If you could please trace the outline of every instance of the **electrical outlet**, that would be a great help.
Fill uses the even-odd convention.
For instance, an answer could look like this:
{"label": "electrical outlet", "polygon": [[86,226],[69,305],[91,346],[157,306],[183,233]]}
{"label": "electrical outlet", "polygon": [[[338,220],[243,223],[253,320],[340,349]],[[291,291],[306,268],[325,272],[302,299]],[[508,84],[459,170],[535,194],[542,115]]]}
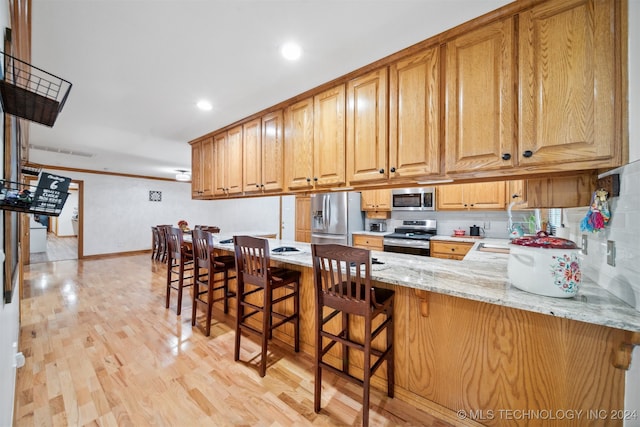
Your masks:
{"label": "electrical outlet", "polygon": [[583,234],[582,237],[582,246],[581,244],[582,252],[585,255],[589,254],[588,253],[588,249],[587,251],[588,245],[588,236]]}
{"label": "electrical outlet", "polygon": [[615,266],[615,242],[608,239],[607,244],[607,264],[612,265],[610,266]]}
{"label": "electrical outlet", "polygon": [[490,228],[490,223],[491,222],[488,221],[484,222],[483,226],[484,230],[489,230]]}

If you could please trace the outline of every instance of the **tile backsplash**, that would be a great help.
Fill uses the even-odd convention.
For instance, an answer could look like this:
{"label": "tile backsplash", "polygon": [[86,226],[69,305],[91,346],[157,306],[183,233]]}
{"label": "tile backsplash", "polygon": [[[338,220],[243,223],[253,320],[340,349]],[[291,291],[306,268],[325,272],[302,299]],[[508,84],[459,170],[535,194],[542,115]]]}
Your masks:
{"label": "tile backsplash", "polygon": [[[600,176],[604,176],[614,173],[620,174],[620,196],[609,199],[611,218],[605,229],[595,233],[584,233],[580,231],[580,223],[587,213],[589,207],[565,209],[565,225],[569,225],[570,229],[569,238],[581,245],[583,235],[587,235],[587,254],[584,259],[583,266],[583,273],[589,278],[640,311],[640,252],[640,179],[640,159],[622,167],[608,172]],[[613,241],[615,245],[615,266],[607,265],[607,241]]]}

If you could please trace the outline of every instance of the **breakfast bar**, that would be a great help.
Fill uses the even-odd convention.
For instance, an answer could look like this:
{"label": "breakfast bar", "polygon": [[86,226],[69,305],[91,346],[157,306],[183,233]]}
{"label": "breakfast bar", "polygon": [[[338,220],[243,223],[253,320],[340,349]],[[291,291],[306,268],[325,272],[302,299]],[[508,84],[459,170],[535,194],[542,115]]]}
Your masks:
{"label": "breakfast bar", "polygon": [[[517,425],[519,421],[510,411],[529,411],[535,417],[546,413],[563,414],[580,411],[582,415],[610,413],[624,409],[625,371],[629,366],[631,351],[640,333],[640,319],[634,309],[589,280],[583,283],[576,297],[565,299],[534,295],[512,287],[507,278],[508,254],[479,251],[477,242],[464,259],[459,261],[373,251],[372,277],[376,286],[392,288],[396,293],[395,313],[396,397],[460,425]],[[310,245],[306,243],[269,239],[270,248],[293,247],[299,251],[271,253],[272,264],[301,271],[301,351],[310,354],[314,352],[313,281]],[[603,420],[558,417],[545,420],[545,425],[583,425]],[[273,335],[277,339],[290,344],[292,337],[287,328]],[[386,369],[373,380],[374,387],[384,390]],[[485,245],[505,245],[505,240],[482,239]],[[232,251],[233,245],[216,243],[217,250]],[[355,372],[362,368],[362,359],[351,361]],[[622,421],[607,419],[607,425],[622,425]],[[221,235],[217,242],[226,240]]]}

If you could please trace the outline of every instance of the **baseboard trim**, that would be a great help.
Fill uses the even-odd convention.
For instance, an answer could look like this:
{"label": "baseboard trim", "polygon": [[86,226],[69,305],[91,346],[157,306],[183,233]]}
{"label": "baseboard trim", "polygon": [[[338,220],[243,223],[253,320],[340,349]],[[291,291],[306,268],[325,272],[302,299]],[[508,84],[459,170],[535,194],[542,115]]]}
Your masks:
{"label": "baseboard trim", "polygon": [[79,259],[85,260],[89,260],[104,259],[116,257],[127,256],[135,256],[145,254],[151,254],[151,249],[143,250],[123,252],[118,252],[105,254],[87,255]]}

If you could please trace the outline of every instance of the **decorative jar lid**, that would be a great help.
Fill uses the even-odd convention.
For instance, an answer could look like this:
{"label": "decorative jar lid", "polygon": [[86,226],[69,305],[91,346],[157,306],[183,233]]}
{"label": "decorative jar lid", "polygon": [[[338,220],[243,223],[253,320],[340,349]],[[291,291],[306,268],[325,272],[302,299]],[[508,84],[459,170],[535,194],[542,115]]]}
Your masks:
{"label": "decorative jar lid", "polygon": [[570,240],[558,237],[550,236],[545,231],[540,231],[534,236],[526,236],[514,239],[511,242],[512,244],[529,247],[535,247],[553,249],[579,249],[576,243]]}

